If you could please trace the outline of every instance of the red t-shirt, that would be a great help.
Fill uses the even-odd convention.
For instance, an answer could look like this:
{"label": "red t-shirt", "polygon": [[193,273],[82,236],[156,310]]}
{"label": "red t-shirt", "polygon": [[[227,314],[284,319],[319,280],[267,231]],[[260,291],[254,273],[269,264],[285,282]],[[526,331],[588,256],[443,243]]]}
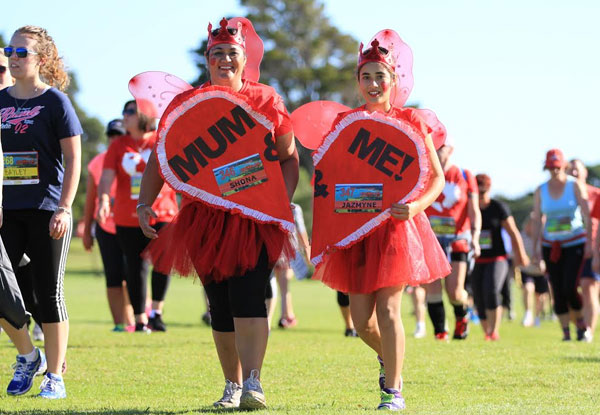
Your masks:
{"label": "red t-shirt", "polygon": [[[88,173],[92,178],[97,190],[100,181],[106,152],[104,152],[97,155],[87,165]],[[97,223],[103,230],[114,235],[116,232],[116,226],[114,220],[114,212],[111,208],[110,214],[104,224]],[[116,191],[116,182],[113,182],[110,193],[111,204],[114,200]],[[94,217],[97,217],[98,207],[98,200],[96,197],[94,209]]]}
{"label": "red t-shirt", "polygon": [[[587,185],[588,200],[588,204],[592,219],[591,221],[592,227],[592,241],[595,241],[598,230],[600,217],[600,188],[591,185]],[[596,211],[596,213],[591,213]]]}
{"label": "red t-shirt", "polygon": [[478,195],[478,187],[474,176],[467,170],[462,170],[453,164],[445,173],[445,186],[443,191],[437,199],[425,212],[429,218],[432,228],[437,236],[447,236],[449,237],[470,231],[470,223],[467,206],[469,197],[473,194]]}
{"label": "red t-shirt", "polygon": [[[116,173],[117,188],[114,205],[114,219],[117,226],[139,227],[138,217],[136,212],[142,175],[149,157],[156,142],[156,134],[154,133],[141,140],[136,140],[128,135],[115,139],[110,145],[106,153],[103,169],[113,169]],[[158,222],[167,222],[173,219],[178,210],[175,193],[169,186],[164,185],[152,207],[159,218],[151,220],[151,224]]]}

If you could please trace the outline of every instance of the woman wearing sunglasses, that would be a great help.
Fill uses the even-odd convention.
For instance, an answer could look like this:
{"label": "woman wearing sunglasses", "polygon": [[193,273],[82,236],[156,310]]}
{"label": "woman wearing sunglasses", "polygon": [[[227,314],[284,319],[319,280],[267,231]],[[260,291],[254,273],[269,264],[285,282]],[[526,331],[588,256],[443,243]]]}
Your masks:
{"label": "woman wearing sunglasses", "polygon": [[[166,331],[166,326],[161,318],[164,301],[171,276],[152,270],[152,308],[149,315],[146,314],[147,276],[150,264],[140,256],[149,242],[140,228],[136,211],[142,174],[156,140],[155,120],[139,110],[135,101],[128,101],[123,108],[123,125],[128,133],[112,141],[105,155],[102,174],[98,188],[98,220],[101,225],[106,223],[112,209],[116,226],[116,237],[121,249],[125,256],[127,288],[135,317],[135,332]],[[175,192],[165,185],[160,191],[153,207],[157,214],[150,223],[158,229],[172,220],[178,210]],[[113,207],[111,208],[110,190],[115,179],[117,184]]]}
{"label": "woman wearing sunglasses", "polygon": [[[0,91],[0,110],[2,117],[2,146],[4,150],[4,222],[0,231],[12,265],[15,270],[25,252],[30,256],[34,274],[33,289],[38,300],[48,366],[39,396],[51,399],[66,398],[66,391],[61,372],[66,353],[69,328],[63,285],[66,260],[72,232],[71,208],[79,180],[81,159],[80,136],[83,131],[68,97],[59,90],[66,90],[69,80],[53,40],[43,28],[26,25],[15,32],[3,53],[9,58],[9,70],[15,81],[15,85]],[[23,393],[32,386],[26,382],[38,371],[43,359],[39,355],[21,362],[18,356],[13,383],[21,383],[18,392]]]}
{"label": "woman wearing sunglasses", "polygon": [[[257,68],[262,56],[262,43],[247,19],[223,20],[219,28],[213,32],[209,26],[206,58],[210,81],[175,97],[162,117],[159,127],[159,141],[144,173],[138,208],[141,228],[149,238],[158,238],[148,247],[157,267],[174,268],[182,275],[199,275],[209,299],[213,336],[226,384],[222,397],[213,404],[217,407],[255,409],[266,408],[265,396],[259,379],[267,344],[268,330],[265,292],[271,270],[294,226],[289,203],[298,181],[298,159],[289,116],[281,98],[272,88],[248,79],[251,68]],[[182,208],[177,218],[158,235],[147,223],[154,214],[151,205],[164,180],[183,193]],[[183,152],[170,163],[165,160],[172,139],[190,142],[186,145],[175,145],[175,149]],[[225,179],[230,173],[242,181],[257,185],[236,187]],[[177,182],[175,170],[186,176]],[[275,216],[285,218],[273,224]],[[255,71],[251,79],[259,79]],[[177,169],[169,170],[170,165],[176,165]],[[273,215],[267,215],[268,209],[272,209]],[[288,253],[293,248],[287,243]]]}

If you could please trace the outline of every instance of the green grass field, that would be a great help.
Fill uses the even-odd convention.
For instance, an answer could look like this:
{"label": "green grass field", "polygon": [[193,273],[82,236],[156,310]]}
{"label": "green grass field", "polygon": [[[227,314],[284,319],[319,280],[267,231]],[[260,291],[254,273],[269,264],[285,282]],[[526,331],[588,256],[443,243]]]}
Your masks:
{"label": "green grass field", "polygon": [[[210,330],[199,321],[203,308],[201,285],[186,279],[173,279],[164,315],[170,331],[148,335],[110,332],[112,327],[106,302],[99,256],[84,253],[77,238],[72,245],[65,285],[71,325],[66,382],[68,399],[55,402],[34,398],[41,378],[37,378],[31,392],[17,399],[0,393],[0,414],[179,414],[215,412],[210,405],[222,394],[223,382]],[[562,343],[557,322],[544,322],[540,328],[522,328],[517,321],[503,323],[500,342],[486,344],[479,326],[472,326],[470,338],[465,342],[435,343],[428,325],[428,338],[413,340],[414,320],[410,314],[410,299],[405,296],[404,317],[407,339],[404,373],[407,414],[600,414],[600,343],[585,344],[576,342]],[[263,413],[308,414],[352,414],[371,413],[380,400],[377,384],[378,366],[375,356],[359,339],[343,337],[343,326],[333,292],[319,283],[310,281],[294,282],[292,287],[299,326],[286,331],[273,329],[261,377],[270,409]],[[0,387],[5,388],[11,377],[15,350],[3,333],[0,337]]]}

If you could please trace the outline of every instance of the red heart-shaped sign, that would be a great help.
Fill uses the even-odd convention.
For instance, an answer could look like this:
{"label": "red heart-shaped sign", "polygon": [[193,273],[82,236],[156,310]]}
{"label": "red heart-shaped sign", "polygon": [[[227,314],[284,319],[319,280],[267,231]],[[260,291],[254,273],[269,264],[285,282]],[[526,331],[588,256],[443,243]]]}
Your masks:
{"label": "red heart-shaped sign", "polygon": [[427,179],[428,165],[427,153],[423,135],[408,122],[381,114],[355,110],[344,115],[325,138],[322,144],[313,155],[315,169],[312,256],[315,265],[321,262],[323,254],[334,247],[341,248],[349,247],[373,231],[389,218],[392,202],[405,203],[416,198],[423,190]]}
{"label": "red heart-shaped sign", "polygon": [[294,225],[272,132],[274,123],[267,116],[254,108],[245,96],[233,92],[227,88],[212,86],[188,92],[175,98],[161,119],[156,150],[162,176],[171,187],[189,197],[215,207],[235,212],[259,222],[279,224],[284,230],[293,231]]}

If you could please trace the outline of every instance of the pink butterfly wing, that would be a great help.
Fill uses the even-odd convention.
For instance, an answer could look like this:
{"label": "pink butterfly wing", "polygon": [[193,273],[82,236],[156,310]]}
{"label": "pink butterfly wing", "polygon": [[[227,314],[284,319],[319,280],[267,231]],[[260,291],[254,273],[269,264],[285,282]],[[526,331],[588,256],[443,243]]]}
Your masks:
{"label": "pink butterfly wing", "polygon": [[303,105],[292,112],[291,119],[295,135],[303,146],[309,149],[314,150],[319,147],[325,135],[329,132],[338,113],[350,110],[347,106],[331,101],[314,101]]}
{"label": "pink butterfly wing", "polygon": [[417,109],[416,111],[426,124],[433,130],[432,135],[433,143],[436,150],[440,148],[444,144],[446,140],[447,132],[445,126],[439,120],[434,112],[430,110],[426,109]]}
{"label": "pink butterfly wing", "polygon": [[129,90],[134,97],[136,101],[139,111],[153,118],[160,118],[170,102],[178,94],[192,88],[190,84],[183,80],[175,76],[165,72],[155,71],[149,71],[138,74],[129,81]]}

